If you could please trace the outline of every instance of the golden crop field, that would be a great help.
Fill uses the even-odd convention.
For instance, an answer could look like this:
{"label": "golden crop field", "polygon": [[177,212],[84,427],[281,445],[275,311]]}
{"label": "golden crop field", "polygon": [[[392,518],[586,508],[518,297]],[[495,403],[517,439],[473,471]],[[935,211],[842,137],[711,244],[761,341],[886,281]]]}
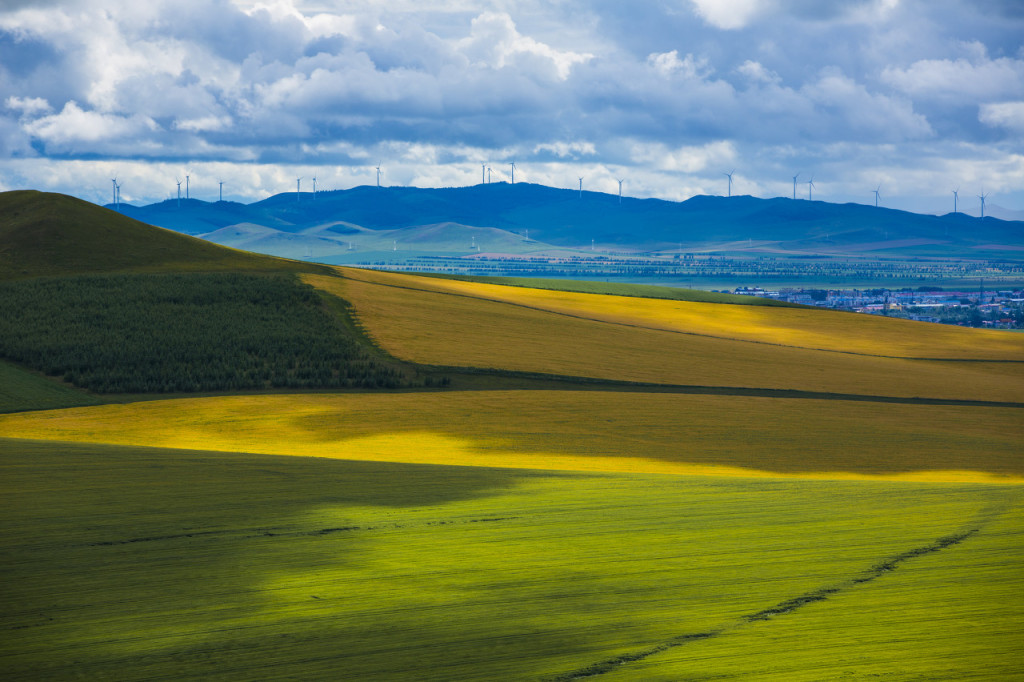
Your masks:
{"label": "golden crop field", "polygon": [[[352,302],[358,320],[381,347],[401,359],[429,365],[485,368],[661,384],[768,388],[871,395],[1024,402],[1024,362],[1014,361],[1014,351],[998,361],[930,361],[819,350],[625,325],[588,317],[585,309],[572,316],[523,305],[420,288],[434,286],[509,288],[511,297],[531,290],[463,282],[435,284],[435,279],[345,270],[346,279],[307,275],[307,282]],[[705,307],[711,317],[743,306],[717,304],[690,304]],[[749,307],[753,314],[791,314],[793,309]],[[855,329],[864,315],[834,314]],[[675,301],[647,301],[668,311]],[[587,294],[570,294],[588,300],[617,299]],[[953,353],[951,345],[939,354]],[[995,354],[996,343],[987,352]]]}
{"label": "golden crop field", "polygon": [[935,481],[1024,480],[1024,458],[1021,454],[1024,426],[1020,409],[796,399],[598,391],[494,391],[428,393],[275,395],[177,399],[0,415],[0,435],[17,438],[290,455],[305,455],[360,460],[572,470],[753,475],[798,475],[829,478],[865,476]]}
{"label": "golden crop field", "polygon": [[[999,331],[933,324],[821,309],[706,303],[583,293],[509,286],[339,267],[338,272],[348,279],[501,302],[578,317],[645,329],[654,329],[796,347],[891,357],[1024,361],[1024,337]],[[308,275],[309,280],[321,285],[326,281],[322,275]]]}

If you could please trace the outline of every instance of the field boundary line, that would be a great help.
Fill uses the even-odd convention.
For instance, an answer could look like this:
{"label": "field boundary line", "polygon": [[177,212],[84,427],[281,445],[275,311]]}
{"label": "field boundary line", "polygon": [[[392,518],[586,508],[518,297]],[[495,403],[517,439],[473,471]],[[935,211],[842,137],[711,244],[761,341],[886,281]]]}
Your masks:
{"label": "field boundary line", "polygon": [[988,401],[967,399],[914,397],[818,392],[794,389],[729,386],[716,386],[648,383],[567,375],[548,374],[489,368],[431,365],[418,365],[427,370],[446,373],[455,376],[473,376],[567,384],[572,388],[538,387],[517,389],[512,387],[498,385],[485,387],[417,389],[429,391],[490,390],[575,390],[662,393],[693,395],[718,395],[738,397],[759,397],[783,399],[803,399],[943,406],[1012,408],[1017,409],[1024,408],[1024,403],[1007,401]]}

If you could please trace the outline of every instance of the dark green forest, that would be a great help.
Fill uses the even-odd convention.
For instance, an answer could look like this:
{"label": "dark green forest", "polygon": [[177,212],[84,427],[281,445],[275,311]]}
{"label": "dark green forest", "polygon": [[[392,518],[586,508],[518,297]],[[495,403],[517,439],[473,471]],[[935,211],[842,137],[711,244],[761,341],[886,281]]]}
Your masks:
{"label": "dark green forest", "polygon": [[410,384],[403,372],[372,355],[343,321],[327,308],[317,291],[290,275],[198,274],[121,274],[0,282],[0,356],[98,393],[166,393],[278,388],[399,388]]}

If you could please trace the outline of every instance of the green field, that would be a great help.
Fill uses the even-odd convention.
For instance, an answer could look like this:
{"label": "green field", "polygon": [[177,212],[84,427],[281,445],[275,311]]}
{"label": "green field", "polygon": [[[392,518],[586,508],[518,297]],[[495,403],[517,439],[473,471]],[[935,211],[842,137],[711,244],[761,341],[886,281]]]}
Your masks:
{"label": "green field", "polygon": [[807,309],[693,300],[689,292],[655,300],[645,288],[581,284],[568,291],[321,267],[232,251],[153,228],[67,197],[15,191],[0,198],[0,433],[0,680],[711,680],[1021,679],[1024,668],[1024,337]]}
{"label": "green field", "polygon": [[1012,678],[1024,663],[1018,641],[1024,610],[1020,600],[1024,489],[1013,486],[591,474],[366,462],[3,440],[3,594],[0,670],[6,679],[566,679],[606,669],[610,679],[678,679],[715,673],[726,677],[854,678]]}

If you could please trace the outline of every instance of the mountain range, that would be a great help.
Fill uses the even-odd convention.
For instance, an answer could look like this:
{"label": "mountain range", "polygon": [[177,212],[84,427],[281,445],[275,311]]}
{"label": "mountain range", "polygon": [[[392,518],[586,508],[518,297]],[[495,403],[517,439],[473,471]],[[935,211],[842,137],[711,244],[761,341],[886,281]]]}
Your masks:
{"label": "mountain range", "polygon": [[364,259],[369,252],[518,254],[599,248],[619,252],[675,251],[732,252],[748,250],[785,254],[850,253],[946,256],[1024,257],[1024,222],[972,217],[962,212],[936,216],[853,203],[842,204],[783,198],[697,196],[682,202],[624,197],[602,193],[561,189],[526,183],[496,183],[457,188],[369,187],[311,193],[282,193],[251,204],[172,199],[144,206],[120,205],[119,211],[141,221],[245,250],[297,258],[349,257]]}

